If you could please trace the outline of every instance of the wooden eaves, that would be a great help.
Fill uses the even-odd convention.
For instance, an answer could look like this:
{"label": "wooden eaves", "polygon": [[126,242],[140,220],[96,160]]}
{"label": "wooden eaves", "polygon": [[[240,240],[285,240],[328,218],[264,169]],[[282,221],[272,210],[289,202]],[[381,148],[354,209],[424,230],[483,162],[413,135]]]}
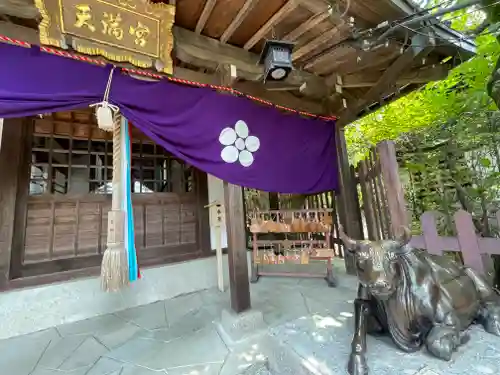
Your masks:
{"label": "wooden eaves", "polygon": [[[356,38],[356,30],[374,28],[385,21],[395,21],[414,13],[416,9],[404,0],[350,1],[350,8],[343,18],[337,17],[342,7],[336,10],[325,0],[183,0],[176,3],[176,23],[174,27],[175,49],[174,77],[210,84],[220,84],[217,73],[222,65],[234,65],[239,75],[232,88],[287,107],[318,114],[339,114],[341,124],[346,124],[379,105],[385,104],[431,81],[444,78],[449,69],[475,53],[475,45],[461,35],[439,23],[427,25],[430,37],[426,39],[421,33],[414,35],[410,32],[396,34],[384,45],[365,51],[360,45],[364,38]],[[257,63],[264,39],[273,37],[296,42],[293,58],[296,69],[285,82],[262,84],[263,70]],[[7,0],[0,3],[0,12],[5,20],[0,23],[0,35],[37,43],[36,21],[38,13],[31,0]],[[417,52],[415,39],[426,47]],[[446,64],[441,63],[448,56],[454,57]]]}

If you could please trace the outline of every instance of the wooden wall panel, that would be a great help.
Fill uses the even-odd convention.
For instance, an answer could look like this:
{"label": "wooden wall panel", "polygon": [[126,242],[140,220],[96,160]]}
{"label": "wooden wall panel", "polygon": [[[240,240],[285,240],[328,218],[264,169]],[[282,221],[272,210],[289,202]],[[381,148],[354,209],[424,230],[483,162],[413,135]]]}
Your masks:
{"label": "wooden wall panel", "polygon": [[[100,255],[106,246],[107,226],[107,213],[110,209],[110,200],[108,196],[61,196],[46,195],[29,197],[26,226],[26,239],[24,247],[23,264],[28,264],[89,256]],[[183,196],[173,193],[156,193],[154,194],[136,194],[133,199],[134,223],[136,246],[140,256],[152,257],[146,253],[153,249],[158,256],[165,257],[170,252],[177,254],[176,246],[192,245],[192,252],[198,252],[197,239],[197,213],[196,194],[188,193]],[[163,247],[163,254],[157,251]]]}

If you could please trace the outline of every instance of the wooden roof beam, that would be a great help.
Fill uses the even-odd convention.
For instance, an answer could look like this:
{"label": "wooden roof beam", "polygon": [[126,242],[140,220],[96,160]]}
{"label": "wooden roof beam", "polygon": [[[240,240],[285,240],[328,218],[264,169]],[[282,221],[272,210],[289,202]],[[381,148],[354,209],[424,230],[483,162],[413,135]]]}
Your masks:
{"label": "wooden roof beam", "polygon": [[[392,85],[394,85],[398,78],[406,71],[410,68],[415,59],[425,57],[431,52],[435,45],[435,40],[430,30],[425,29],[423,33],[415,35],[412,39],[412,43],[403,53],[382,75],[377,81],[375,85],[371,87],[361,100],[360,100],[353,106],[344,111],[339,117],[338,126],[345,126],[357,119],[359,113],[368,105],[380,100],[380,96]],[[426,36],[424,32],[430,33]]]}
{"label": "wooden roof beam", "polygon": [[254,7],[258,2],[258,0],[246,0],[244,4],[236,16],[229,25],[223,33],[220,39],[221,43],[226,43],[248,15]]}
{"label": "wooden roof beam", "polygon": [[286,35],[284,36],[284,40],[292,42],[296,41],[299,37],[319,24],[329,17],[329,11],[324,11],[315,14],[306,21]]}
{"label": "wooden roof beam", "polygon": [[249,50],[257,44],[261,39],[265,38],[269,31],[292,11],[297,8],[299,4],[299,0],[288,0],[286,4],[283,6],[262,26],[245,44],[243,48],[246,50]]}
{"label": "wooden roof beam", "polygon": [[222,64],[224,65],[220,66],[218,71],[219,79],[221,83],[221,85],[229,87],[234,87],[236,82],[237,82],[238,76],[237,68],[235,65],[231,64]]}
{"label": "wooden roof beam", "polygon": [[[219,41],[211,38],[196,34],[188,30],[174,26],[174,34],[175,50],[176,56],[182,61],[200,67],[216,70],[219,65],[224,64],[232,64],[237,67],[239,77],[248,81],[262,81],[264,73],[263,66],[258,64],[259,56],[255,54],[237,47],[222,43]],[[309,87],[308,94],[313,97],[321,97],[327,93],[327,87],[323,78],[307,72],[299,70],[294,70],[290,74],[285,82],[269,84],[275,88],[278,86],[294,86],[298,88],[306,81]]]}
{"label": "wooden roof beam", "polygon": [[292,57],[293,61],[299,60],[307,54],[311,52],[317,48],[332,40],[332,38],[335,38],[339,33],[346,25],[345,21],[341,21],[341,23],[326,32],[315,38],[311,41],[298,48],[293,51]]}
{"label": "wooden roof beam", "polygon": [[197,23],[195,29],[195,33],[200,34],[203,30],[216,4],[216,0],[207,0],[205,3],[203,10]]}
{"label": "wooden roof beam", "polygon": [[323,11],[327,11],[331,8],[327,1],[321,0],[307,0],[309,1],[304,1],[303,6],[310,11],[314,13],[323,12]]}
{"label": "wooden roof beam", "polygon": [[188,80],[209,84],[221,85],[221,74],[224,74],[228,80],[223,83],[230,83],[233,88],[244,93],[269,101],[275,104],[316,114],[324,114],[324,108],[319,102],[315,102],[304,98],[299,98],[287,92],[281,91],[269,91],[262,85],[256,82],[243,81],[239,81],[239,71],[235,65],[229,64],[222,64],[220,68],[224,69],[223,73],[219,70],[216,74],[208,74],[174,66],[174,76],[178,78]]}
{"label": "wooden roof beam", "polygon": [[[423,84],[433,81],[444,79],[448,74],[449,67],[442,64],[412,71],[402,74],[396,81],[396,86],[405,85],[410,83]],[[374,86],[377,82],[379,75],[374,73],[366,74],[368,73],[356,73],[343,76],[342,79],[343,81],[342,86],[346,88],[352,88],[369,87]],[[333,77],[327,80],[327,85],[331,86],[335,84]]]}
{"label": "wooden roof beam", "polygon": [[304,69],[314,69],[317,74],[327,74],[335,70],[339,67],[345,64],[348,60],[350,55],[354,54],[354,49],[351,45],[342,43],[343,44],[334,45],[330,48],[327,48],[327,50],[320,53],[307,60],[307,62],[304,66]]}
{"label": "wooden roof beam", "polygon": [[32,1],[24,0],[0,0],[0,13],[20,18],[27,19],[36,19],[40,16],[38,10],[34,5]]}
{"label": "wooden roof beam", "polygon": [[[338,43],[331,46],[308,58],[307,63],[304,67],[304,69],[314,69],[323,65],[332,59],[332,55],[335,55],[336,61],[330,66],[328,71],[317,71],[317,74],[326,74],[332,71],[336,67],[347,62],[344,61],[338,61],[337,56],[339,50],[344,50],[340,55],[345,56],[345,52],[350,50],[357,49],[358,51],[358,56],[362,58],[366,54],[370,54],[369,61],[363,61],[367,59],[361,59],[361,65],[358,61],[359,70],[363,70],[369,67],[373,67],[373,63],[372,61],[374,54],[372,53],[385,47],[379,46],[369,51],[365,51],[355,44],[358,44],[353,40],[344,40],[352,35],[349,34],[351,25],[347,25],[347,27],[341,30],[338,34],[337,39]],[[396,57],[396,53],[395,49],[393,54],[386,54],[385,57],[377,57],[377,61],[384,62],[382,61]],[[389,48],[393,49],[392,44]]]}
{"label": "wooden roof beam", "polygon": [[[264,86],[256,82],[238,81],[239,73],[235,65],[228,64],[224,64],[220,66],[224,70],[224,74],[229,80],[223,84],[230,83],[233,88],[242,92],[271,102],[275,104],[280,105],[299,110],[301,110],[316,114],[320,114],[324,113],[323,107],[320,103],[309,100],[303,98],[299,98],[287,92],[281,91],[272,91],[266,90]],[[174,66],[174,76],[178,78],[188,80],[209,84],[221,85],[221,73],[220,69],[216,74],[208,74]]]}

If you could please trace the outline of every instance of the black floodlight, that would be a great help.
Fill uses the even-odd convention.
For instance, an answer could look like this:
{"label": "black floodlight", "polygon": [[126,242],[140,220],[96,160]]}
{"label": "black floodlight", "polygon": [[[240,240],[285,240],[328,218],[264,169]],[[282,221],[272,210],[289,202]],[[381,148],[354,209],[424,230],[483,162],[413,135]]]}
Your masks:
{"label": "black floodlight", "polygon": [[262,53],[260,57],[259,64],[264,64],[265,69],[264,82],[268,80],[277,81],[281,81],[287,78],[287,77],[293,68],[292,57],[292,53],[295,43],[279,40],[266,40]]}

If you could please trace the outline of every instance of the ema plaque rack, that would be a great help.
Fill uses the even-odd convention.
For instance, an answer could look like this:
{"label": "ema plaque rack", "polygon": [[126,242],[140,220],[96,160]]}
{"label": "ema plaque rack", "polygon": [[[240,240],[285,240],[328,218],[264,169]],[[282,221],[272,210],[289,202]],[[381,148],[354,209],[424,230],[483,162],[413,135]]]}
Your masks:
{"label": "ema plaque rack", "polygon": [[[249,228],[252,235],[252,282],[257,282],[260,276],[281,276],[325,278],[329,286],[334,287],[338,283],[333,273],[332,260],[335,254],[332,244],[331,231],[333,220],[333,209],[304,209],[302,210],[282,210],[256,211],[250,214]],[[324,263],[326,268],[325,273],[298,272],[292,271],[266,271],[264,265],[282,265],[287,264],[308,265],[315,263]]]}

